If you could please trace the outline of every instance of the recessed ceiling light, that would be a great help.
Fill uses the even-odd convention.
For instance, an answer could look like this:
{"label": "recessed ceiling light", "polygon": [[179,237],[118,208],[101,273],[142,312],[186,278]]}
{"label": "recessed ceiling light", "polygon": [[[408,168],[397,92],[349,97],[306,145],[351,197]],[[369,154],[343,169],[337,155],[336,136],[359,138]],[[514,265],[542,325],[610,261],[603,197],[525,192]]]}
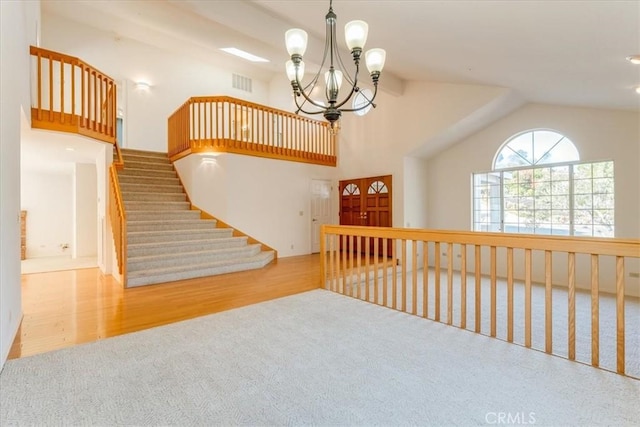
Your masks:
{"label": "recessed ceiling light", "polygon": [[635,89],[636,93],[640,94],[640,86],[637,86]]}
{"label": "recessed ceiling light", "polygon": [[67,146],[66,151],[70,151],[71,152],[75,151],[75,149],[70,147],[68,147]]}
{"label": "recessed ceiling light", "polygon": [[269,60],[252,54],[236,48],[230,47],[228,48],[221,48],[220,50],[242,58],[252,62],[269,62]]}
{"label": "recessed ceiling light", "polygon": [[640,54],[636,55],[634,55],[626,57],[627,60],[633,64],[638,65],[640,65]]}

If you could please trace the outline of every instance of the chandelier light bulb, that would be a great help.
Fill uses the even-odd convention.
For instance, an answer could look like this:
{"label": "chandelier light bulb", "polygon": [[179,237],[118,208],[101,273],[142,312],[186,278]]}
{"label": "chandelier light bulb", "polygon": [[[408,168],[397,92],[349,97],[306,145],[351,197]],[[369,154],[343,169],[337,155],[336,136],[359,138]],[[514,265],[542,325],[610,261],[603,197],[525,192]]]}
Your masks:
{"label": "chandelier light bulb", "polygon": [[[295,65],[291,59],[286,62],[286,71],[289,81],[296,81],[296,69]],[[303,61],[300,61],[298,67],[297,76],[299,82],[303,79],[305,69],[305,65]]]}
{"label": "chandelier light bulb", "polygon": [[386,58],[386,50],[378,48],[368,50],[365,54],[365,58],[367,67],[370,73],[381,72],[384,66]]}
{"label": "chandelier light bulb", "polygon": [[325,82],[328,90],[337,92],[340,88],[342,84],[343,76],[342,71],[338,70],[333,70],[325,72]]}
{"label": "chandelier light bulb", "polygon": [[345,26],[345,38],[347,46],[349,50],[358,49],[364,49],[368,34],[368,25],[365,21],[359,20],[349,21]]}
{"label": "chandelier light bulb", "polygon": [[285,41],[287,50],[290,55],[298,55],[303,56],[306,50],[307,46],[308,35],[304,30],[295,28],[288,30],[285,34]]}

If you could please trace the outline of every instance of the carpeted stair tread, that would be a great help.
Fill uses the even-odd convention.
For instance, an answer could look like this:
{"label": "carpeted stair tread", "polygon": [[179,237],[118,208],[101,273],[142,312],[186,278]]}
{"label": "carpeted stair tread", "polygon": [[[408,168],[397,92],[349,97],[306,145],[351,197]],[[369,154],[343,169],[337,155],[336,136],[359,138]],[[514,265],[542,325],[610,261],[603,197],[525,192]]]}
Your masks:
{"label": "carpeted stair tread", "polygon": [[145,243],[157,243],[170,244],[176,242],[186,242],[194,239],[198,240],[203,239],[210,239],[232,237],[233,229],[227,228],[214,228],[210,229],[173,230],[159,231],[127,232],[128,244]]}
{"label": "carpeted stair tread", "polygon": [[190,210],[190,203],[186,201],[150,201],[124,200],[124,204],[127,211],[133,213],[137,211],[153,211],[157,210],[168,211]]}
{"label": "carpeted stair tread", "polygon": [[245,258],[257,255],[260,251],[262,245],[256,244],[239,247],[235,247],[209,250],[186,252],[176,252],[172,254],[163,254],[140,256],[130,256],[127,262],[127,268],[129,273],[140,270],[157,269],[161,268],[195,264],[201,265],[218,262],[218,261]]}
{"label": "carpeted stair tread", "polygon": [[121,191],[122,197],[125,202],[130,201],[134,202],[137,201],[154,201],[156,202],[165,201],[182,202],[186,201],[186,193],[174,193],[154,192],[132,191]]}
{"label": "carpeted stair tread", "polygon": [[174,185],[151,184],[149,183],[123,183],[121,180],[120,187],[123,194],[129,192],[156,193],[169,193],[174,194],[176,193],[185,194],[183,187],[178,184]]}
{"label": "carpeted stair tread", "polygon": [[127,167],[126,162],[124,169],[118,170],[118,176],[140,176],[148,178],[154,177],[161,178],[173,178],[177,177],[175,170],[171,170],[167,171],[163,170],[141,169]]}
{"label": "carpeted stair tread", "polygon": [[167,158],[167,153],[163,152],[147,151],[134,149],[124,148],[121,151],[123,155],[133,155],[146,157],[150,157]]}
{"label": "carpeted stair tread", "polygon": [[185,265],[174,267],[160,269],[144,270],[128,273],[128,287],[133,287],[157,283],[161,283],[194,278],[228,273],[261,268],[265,266],[274,259],[274,255],[273,251],[263,251],[255,255],[247,258],[226,260],[211,263],[192,265]]}
{"label": "carpeted stair tread", "polygon": [[177,220],[181,219],[183,220],[200,218],[200,211],[192,210],[165,210],[161,211],[157,210],[128,210],[126,213],[127,217],[127,221],[158,220],[156,219],[173,219]]}
{"label": "carpeted stair tread", "polygon": [[180,185],[179,177],[178,179],[177,175],[174,177],[150,177],[135,175],[125,175],[119,174],[118,177],[120,184],[129,184],[148,185],[152,186],[159,185],[165,186],[168,185],[173,186]]}
{"label": "carpeted stair tread", "polygon": [[127,224],[127,232],[156,231],[183,230],[193,230],[212,229],[216,228],[217,222],[216,220],[191,219],[187,220],[157,220],[135,221],[129,221]]}
{"label": "carpeted stair tread", "polygon": [[174,167],[171,163],[157,162],[147,162],[130,159],[125,159],[125,168],[134,169],[154,170],[169,171],[174,171]]}
{"label": "carpeted stair tread", "polygon": [[246,246],[248,238],[245,236],[235,236],[233,237],[217,237],[209,239],[199,239],[180,241],[173,241],[170,246],[163,243],[137,243],[128,245],[128,252],[129,256],[137,256],[169,254],[174,254],[179,252],[191,250],[200,251],[212,250],[224,248]]}

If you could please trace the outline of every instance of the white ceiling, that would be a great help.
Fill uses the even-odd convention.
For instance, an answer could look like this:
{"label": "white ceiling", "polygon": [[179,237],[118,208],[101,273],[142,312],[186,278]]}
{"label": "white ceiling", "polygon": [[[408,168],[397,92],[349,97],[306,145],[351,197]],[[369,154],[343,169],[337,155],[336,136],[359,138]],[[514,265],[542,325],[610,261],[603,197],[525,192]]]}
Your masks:
{"label": "white ceiling", "polygon": [[[353,19],[363,19],[369,23],[369,40],[366,47],[384,47],[387,51],[387,64],[379,85],[392,93],[401,93],[404,81],[419,80],[490,85],[511,88],[526,100],[533,102],[640,111],[640,97],[633,89],[640,84],[640,66],[634,66],[624,59],[627,55],[640,54],[640,1],[553,0],[525,1],[453,0],[436,1],[418,0],[335,0],[333,6],[338,18],[340,39],[343,24]],[[43,12],[60,14],[147,43],[194,54],[236,60],[217,49],[233,46],[270,59],[270,64],[257,66],[257,72],[284,73],[284,62],[288,59],[284,46],[284,32],[293,25],[307,30],[312,38],[305,60],[308,65],[321,56],[324,34],[324,18],[329,6],[329,0],[252,0],[100,1],[84,2],[57,0],[44,0]]]}

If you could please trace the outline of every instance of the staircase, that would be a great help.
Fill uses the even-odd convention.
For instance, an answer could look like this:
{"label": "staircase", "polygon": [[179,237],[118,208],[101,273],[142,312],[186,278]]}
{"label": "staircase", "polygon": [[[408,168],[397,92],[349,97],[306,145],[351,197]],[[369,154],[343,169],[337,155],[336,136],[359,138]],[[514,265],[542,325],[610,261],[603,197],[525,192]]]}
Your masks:
{"label": "staircase", "polygon": [[263,251],[260,244],[249,244],[247,236],[234,236],[233,228],[218,228],[215,220],[201,219],[201,211],[192,209],[175,170],[166,154],[123,149],[124,168],[118,171],[118,178],[127,218],[127,287],[133,287],[261,268],[274,260],[274,251]]}

